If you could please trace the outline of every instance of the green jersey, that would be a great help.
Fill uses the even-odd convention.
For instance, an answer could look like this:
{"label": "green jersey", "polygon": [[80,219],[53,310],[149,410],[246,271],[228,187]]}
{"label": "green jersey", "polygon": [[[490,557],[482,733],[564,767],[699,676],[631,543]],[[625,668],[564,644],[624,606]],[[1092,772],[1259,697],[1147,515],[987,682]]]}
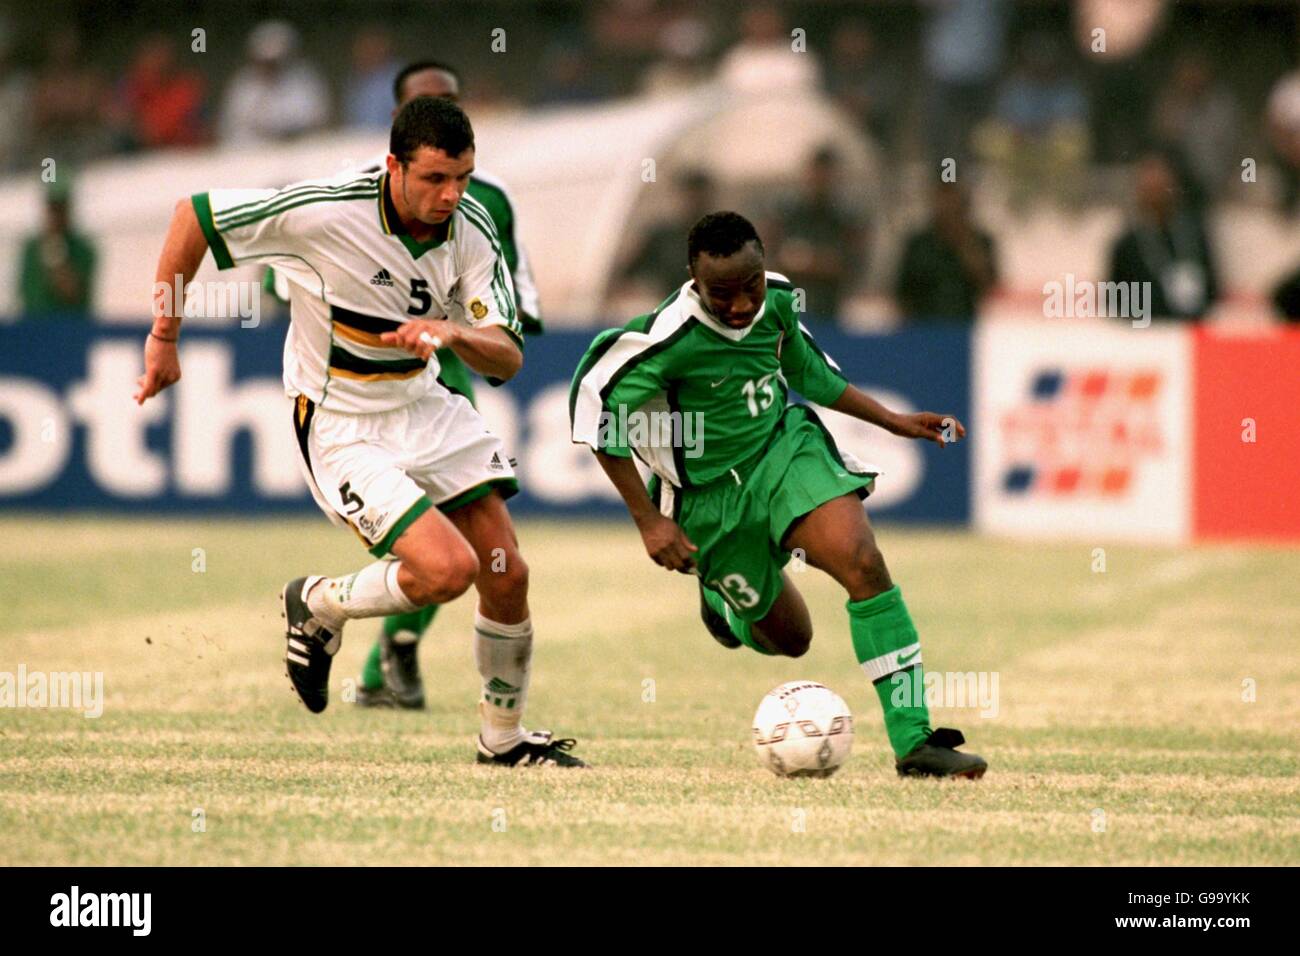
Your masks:
{"label": "green jersey", "polygon": [[793,308],[793,287],[785,277],[769,271],[765,301],[751,325],[734,330],[713,317],[688,281],[651,313],[634,319],[621,329],[606,330],[593,341],[576,370],[570,392],[570,416],[573,440],[614,456],[638,455],[659,476],[681,488],[697,487],[714,481],[763,452],[786,408],[790,389],[816,404],[829,405],[839,398],[848,384],[837,365],[820,350]]}

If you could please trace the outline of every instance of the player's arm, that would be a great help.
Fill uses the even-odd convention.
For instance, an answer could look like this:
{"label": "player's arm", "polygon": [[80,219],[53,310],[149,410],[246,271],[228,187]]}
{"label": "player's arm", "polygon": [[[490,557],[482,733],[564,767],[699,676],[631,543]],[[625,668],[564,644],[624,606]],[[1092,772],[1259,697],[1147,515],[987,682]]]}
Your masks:
{"label": "player's arm", "polygon": [[514,289],[505,256],[494,226],[480,207],[466,202],[462,209],[467,236],[464,253],[465,261],[457,288],[457,299],[463,313],[463,323],[445,318],[408,320],[395,331],[382,334],[380,339],[387,344],[402,348],[427,361],[439,348],[450,348],[469,368],[485,377],[492,385],[500,385],[518,373],[523,365],[523,336]]}
{"label": "player's arm", "polygon": [[949,442],[966,436],[965,426],[953,416],[925,411],[911,414],[903,414],[893,411],[850,384],[844,390],[839,398],[827,407],[875,425],[902,437],[928,439],[943,447]]}
{"label": "player's arm", "polygon": [[570,412],[573,442],[591,446],[603,470],[619,492],[641,534],[647,552],[654,562],[670,570],[688,572],[693,566],[692,553],[698,550],[674,521],[658,512],[632,460],[626,437],[610,424],[619,421],[619,410],[635,411],[668,386],[668,353],[652,354],[652,337],[637,329],[638,319],[625,328],[608,330],[596,337],[577,367],[570,390]]}
{"label": "player's arm", "polygon": [[894,412],[849,383],[836,363],[819,348],[806,328],[800,323],[795,323],[782,354],[782,367],[792,387],[809,400],[877,426],[903,437],[929,439],[942,446],[966,435],[965,427],[952,416],[929,412],[906,414]]}
{"label": "player's arm", "polygon": [[598,462],[622,498],[640,533],[648,555],[659,565],[673,571],[689,572],[694,563],[692,556],[698,549],[674,521],[660,513],[652,501],[632,459],[597,450],[595,454]]}
{"label": "player's arm", "polygon": [[[179,380],[181,375],[177,349],[184,299],[184,289],[193,278],[209,246],[191,201],[183,198],[176,205],[156,271],[153,306],[153,325],[145,346],[144,374],[138,378],[134,399],[140,404]],[[182,276],[181,296],[178,301],[173,295],[176,275]]]}
{"label": "player's arm", "polygon": [[502,250],[514,287],[519,316],[524,332],[529,336],[543,333],[539,296],[527,254],[519,237],[518,213],[506,185],[500,181],[488,180],[476,175],[470,197],[480,202],[490,215],[500,240]]}
{"label": "player's arm", "polygon": [[503,382],[513,377],[522,367],[523,355],[517,341],[504,326],[467,327],[445,319],[429,320],[408,320],[395,331],[381,334],[381,340],[387,344],[406,349],[426,361],[440,348],[449,347],[472,369],[488,378]]}
{"label": "player's arm", "polygon": [[[145,346],[145,372],[137,381],[136,401],[141,404],[181,378],[176,346],[184,302],[184,288],[192,279],[209,248],[219,269],[231,268],[242,261],[306,253],[298,238],[308,231],[300,226],[291,227],[308,207],[292,201],[287,194],[300,195],[304,187],[294,185],[283,189],[225,189],[199,193],[177,203],[159,262],[154,289],[154,326]],[[182,276],[181,295],[174,296],[176,275]],[[355,188],[358,194],[375,187],[362,185]]]}

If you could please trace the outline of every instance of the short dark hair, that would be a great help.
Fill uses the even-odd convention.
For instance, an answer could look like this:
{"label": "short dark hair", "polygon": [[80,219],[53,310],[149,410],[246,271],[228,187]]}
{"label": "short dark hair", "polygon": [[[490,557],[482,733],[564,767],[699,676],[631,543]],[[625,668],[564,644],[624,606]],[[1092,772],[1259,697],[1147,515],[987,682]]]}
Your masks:
{"label": "short dark hair", "polygon": [[403,166],[407,165],[418,148],[427,146],[442,150],[450,157],[455,157],[474,146],[474,134],[468,117],[458,105],[444,98],[421,96],[410,101],[399,112],[392,125],[389,150]]}
{"label": "short dark hair", "polygon": [[455,79],[458,86],[462,83],[459,72],[449,64],[434,60],[421,60],[410,63],[402,68],[397,74],[394,80],[393,87],[394,103],[400,103],[402,98],[402,91],[404,83],[408,77],[414,74],[428,70],[438,70],[449,74]]}
{"label": "short dark hair", "polygon": [[688,238],[688,262],[692,267],[699,255],[703,253],[715,256],[729,256],[739,251],[749,242],[757,242],[760,253],[764,252],[763,243],[752,223],[740,214],[730,211],[720,211],[706,214],[691,228]]}

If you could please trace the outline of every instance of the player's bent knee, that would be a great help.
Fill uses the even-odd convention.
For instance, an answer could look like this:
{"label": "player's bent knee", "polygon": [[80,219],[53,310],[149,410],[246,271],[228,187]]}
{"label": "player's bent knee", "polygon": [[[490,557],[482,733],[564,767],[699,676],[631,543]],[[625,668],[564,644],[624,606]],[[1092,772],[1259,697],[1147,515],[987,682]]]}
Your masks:
{"label": "player's bent knee", "polygon": [[803,633],[787,637],[782,643],[779,648],[783,656],[795,658],[804,656],[810,648],[811,640],[811,633]]}
{"label": "player's bent knee", "polygon": [[761,632],[765,638],[763,642],[779,655],[794,658],[802,657],[809,650],[812,638],[812,632],[810,627],[784,628],[774,633]]}
{"label": "player's bent knee", "polygon": [[871,596],[885,592],[893,586],[882,553],[873,545],[859,548],[854,556],[847,582],[850,592],[860,597]]}
{"label": "player's bent knee", "polygon": [[480,592],[486,591],[493,595],[504,598],[519,595],[527,595],[529,580],[529,567],[519,552],[513,552],[489,563],[481,573],[479,583]]}
{"label": "player's bent knee", "polygon": [[478,574],[478,559],[469,547],[451,548],[444,552],[422,554],[415,560],[403,560],[416,579],[411,589],[418,593],[406,594],[412,601],[421,605],[446,603],[462,595],[472,587]]}

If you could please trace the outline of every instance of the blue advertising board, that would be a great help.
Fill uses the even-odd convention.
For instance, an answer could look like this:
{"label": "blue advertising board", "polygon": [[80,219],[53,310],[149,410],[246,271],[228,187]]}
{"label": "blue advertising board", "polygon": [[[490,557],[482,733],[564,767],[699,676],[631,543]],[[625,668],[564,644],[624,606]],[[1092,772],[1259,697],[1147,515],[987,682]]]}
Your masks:
{"label": "blue advertising board", "polygon": [[[18,510],[250,515],[314,510],[296,463],[289,404],[279,384],[284,325],[267,322],[256,328],[187,328],[181,348],[182,382],[140,408],[130,398],[142,366],[143,330],[50,320],[0,326],[0,509]],[[596,330],[551,332],[528,341],[524,371],[504,387],[478,386],[479,408],[518,460],[522,490],[511,509],[522,514],[617,516],[623,507],[588,449],[569,441],[566,398],[570,375]],[[850,380],[894,408],[950,413],[967,420],[970,403],[971,334],[961,327],[921,327],[883,335],[853,336],[831,328],[813,330],[822,349],[837,360]],[[822,414],[841,446],[882,472],[869,506],[874,518],[962,524],[968,520],[970,459],[965,442],[946,448],[904,440],[832,412]]]}

